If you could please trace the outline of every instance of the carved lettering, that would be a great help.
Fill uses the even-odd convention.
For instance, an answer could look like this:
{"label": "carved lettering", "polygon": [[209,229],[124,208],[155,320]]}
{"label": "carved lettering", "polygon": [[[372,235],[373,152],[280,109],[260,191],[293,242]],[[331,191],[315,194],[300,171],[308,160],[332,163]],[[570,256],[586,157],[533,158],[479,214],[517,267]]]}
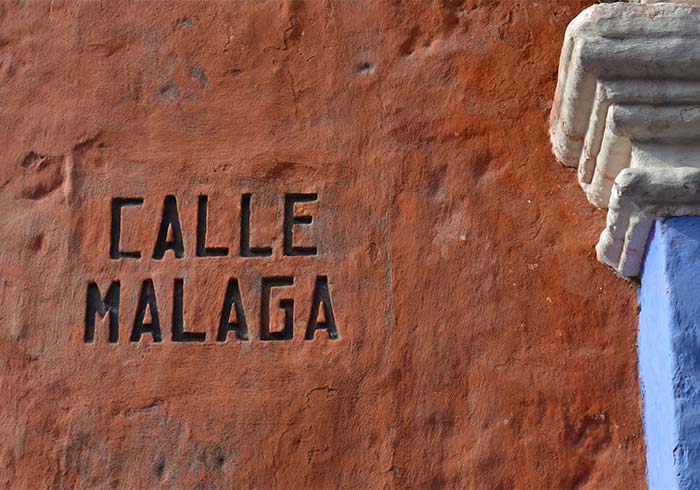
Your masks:
{"label": "carved lettering", "polygon": [[284,327],[282,331],[270,332],[270,308],[271,290],[275,288],[294,286],[294,277],[268,277],[262,279],[261,288],[261,293],[262,297],[261,301],[260,332],[260,339],[266,341],[272,341],[291,340],[293,337],[294,303],[292,299],[286,298],[279,301],[279,308],[284,309]]}
{"label": "carved lettering", "polygon": [[229,251],[227,247],[206,247],[207,225],[207,219],[208,197],[205,195],[199,195],[198,200],[197,227],[196,246],[196,255],[199,257],[224,257],[228,255]]}
{"label": "carved lettering", "polygon": [[[231,340],[246,342],[253,336],[262,341],[294,341],[295,302],[301,293],[295,286],[295,276],[266,275],[260,278],[259,287],[251,286],[251,290],[259,292],[260,306],[257,329],[249,324],[239,279],[235,277],[227,277],[224,298],[211,298],[211,308],[221,307],[217,325],[202,325],[200,318],[212,318],[196,310],[196,329],[187,329],[185,311],[187,307],[185,288],[191,277],[185,270],[172,279],[172,300],[168,326],[167,316],[160,313],[153,278],[142,279],[139,290],[123,289],[119,278],[113,278],[104,296],[96,281],[90,281],[87,286],[83,338],[85,343],[94,343],[96,318],[103,320],[108,317],[108,342],[119,343],[120,308],[131,301],[137,303],[129,342],[141,342],[146,335],[152,342],[163,342],[163,327],[170,328],[169,340],[176,343],[205,343],[211,333],[210,341],[224,344]],[[273,239],[271,246],[251,245],[251,211],[252,193],[242,193],[240,203],[240,245],[239,256],[243,258],[254,257],[271,260],[287,260],[283,257],[313,257],[319,254],[317,246],[308,238],[295,237],[296,227],[308,227],[313,224],[314,219],[310,212],[298,209],[296,205],[318,202],[318,193],[284,193],[281,240]],[[169,250],[176,259],[186,259],[185,239],[176,196],[171,194],[164,198],[152,256],[155,261],[162,261]],[[337,340],[339,336],[329,278],[326,274],[315,277],[314,287],[310,299],[310,313],[304,334],[304,341],[314,341],[318,330],[325,330],[330,339]],[[209,227],[231,226],[236,224],[214,219],[209,214],[209,196],[202,194],[197,196],[194,258],[208,258],[222,260],[235,260],[226,244],[212,245],[207,243]],[[120,197],[111,199],[111,217],[109,247],[109,258],[116,261],[128,259],[151,260],[135,250],[122,250],[121,239],[124,232],[123,209],[130,207],[142,207],[149,203],[142,197]],[[271,325],[275,309],[284,315],[282,325]],[[185,214],[185,227],[195,225],[187,218],[195,214]],[[275,305],[272,300],[274,290],[281,297]],[[200,261],[180,263],[196,268]],[[280,253],[273,256],[274,245],[281,246]],[[198,292],[194,283],[195,293],[207,294],[209,288]],[[262,269],[268,272],[271,268],[269,264]],[[149,208],[144,207],[141,213],[148,213]],[[314,242],[319,240],[314,233]],[[233,268],[241,266],[232,263]],[[184,199],[185,204],[192,201]],[[161,324],[164,317],[166,325]]]}
{"label": "carved lettering", "polygon": [[172,250],[176,258],[184,258],[184,244],[175,195],[169,195],[164,199],[162,218],[155,245],[154,250],[153,258],[157,260],[163,259],[164,255],[167,250]]}
{"label": "carved lettering", "polygon": [[[311,312],[305,335],[305,340],[313,340],[317,329],[325,329],[331,339],[338,339],[338,334],[332,304],[327,276],[318,276],[315,285],[312,300]],[[323,321],[319,322],[318,317],[321,310],[323,314]]]}
{"label": "carved lettering", "polygon": [[[237,278],[231,278],[228,282],[217,335],[217,341],[224,342],[227,340],[229,331],[234,331],[238,340],[244,341],[248,341],[248,328],[242,299]],[[235,321],[231,321],[231,313],[235,314]]]}
{"label": "carved lettering", "polygon": [[140,251],[132,251],[124,252],[120,250],[121,228],[121,223],[122,219],[121,212],[122,208],[129,206],[140,206],[144,203],[142,198],[113,198],[111,205],[111,218],[110,241],[110,258],[117,260],[120,259],[137,259],[141,257]]}
{"label": "carved lettering", "polygon": [[118,342],[119,330],[120,283],[120,281],[114,281],[110,285],[104,298],[102,296],[98,286],[95,282],[91,282],[88,286],[87,292],[85,321],[84,340],[87,344],[94,341],[95,320],[95,316],[99,315],[101,319],[106,315],[109,315],[109,342],[114,343]]}
{"label": "carved lettering", "polygon": [[240,242],[240,255],[243,257],[268,257],[272,255],[272,247],[250,247],[250,231],[251,209],[251,194],[243,194],[241,200],[241,219]]}
{"label": "carved lettering", "polygon": [[293,240],[293,231],[295,225],[311,225],[313,218],[309,215],[295,215],[295,203],[302,203],[317,201],[317,194],[303,194],[295,193],[285,195],[284,212],[284,222],[283,243],[284,255],[291,256],[312,256],[317,254],[317,248],[314,246],[295,246]]}
{"label": "carved lettering", "polygon": [[[147,333],[151,334],[154,342],[162,342],[162,336],[160,328],[160,322],[156,297],[152,279],[148,279],[143,281],[140,294],[133,328],[130,340],[132,342],[139,342],[143,334]],[[146,322],[149,316],[151,321]]]}
{"label": "carved lettering", "polygon": [[204,342],[206,338],[206,332],[191,332],[185,331],[184,320],[184,281],[181,277],[174,280],[173,295],[172,328],[172,338],[173,342]]}

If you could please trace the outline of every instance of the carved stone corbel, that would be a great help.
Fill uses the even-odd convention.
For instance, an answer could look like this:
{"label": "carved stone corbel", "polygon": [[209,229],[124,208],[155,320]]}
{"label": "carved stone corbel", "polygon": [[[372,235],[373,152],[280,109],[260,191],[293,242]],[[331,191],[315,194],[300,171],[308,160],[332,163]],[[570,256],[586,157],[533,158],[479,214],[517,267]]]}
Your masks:
{"label": "carved stone corbel", "polygon": [[607,225],[596,248],[599,260],[627,279],[639,276],[645,246],[653,220],[661,217],[700,214],[700,37],[700,8],[678,3],[658,3],[641,1],[647,5],[616,3],[591,7],[578,16],[568,28],[562,52],[557,90],[551,116],[550,134],[555,156],[564,165],[578,168],[578,179],[590,202],[599,208],[608,208]]}

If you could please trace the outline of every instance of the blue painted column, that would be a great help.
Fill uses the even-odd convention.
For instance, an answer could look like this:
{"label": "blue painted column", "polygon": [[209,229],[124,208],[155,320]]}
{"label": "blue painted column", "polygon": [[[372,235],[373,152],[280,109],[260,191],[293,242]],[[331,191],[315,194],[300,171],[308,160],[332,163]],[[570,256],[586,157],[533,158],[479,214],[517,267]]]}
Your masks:
{"label": "blue painted column", "polygon": [[648,485],[650,489],[700,489],[700,217],[680,217],[656,221],[647,249],[639,294],[640,311],[638,344],[639,350],[639,367],[644,409],[644,425],[647,460]]}

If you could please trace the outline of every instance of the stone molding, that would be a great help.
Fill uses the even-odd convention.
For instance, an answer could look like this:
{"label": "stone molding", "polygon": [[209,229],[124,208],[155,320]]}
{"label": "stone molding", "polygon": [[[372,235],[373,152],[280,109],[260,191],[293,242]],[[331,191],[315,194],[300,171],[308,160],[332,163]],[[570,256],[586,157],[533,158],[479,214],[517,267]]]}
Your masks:
{"label": "stone molding", "polygon": [[700,98],[700,8],[676,3],[628,4],[615,3],[594,6],[584,11],[568,27],[561,56],[558,84],[550,121],[550,135],[555,156],[563,165],[578,168],[578,180],[592,205],[608,209],[607,225],[596,248],[599,260],[627,279],[639,276],[645,246],[653,220],[661,217],[700,214]]}
{"label": "stone molding", "polygon": [[698,6],[700,6],[700,0],[631,0],[627,3],[653,4],[654,3],[677,3]]}
{"label": "stone molding", "polygon": [[601,236],[596,249],[599,259],[625,277],[634,277],[639,274],[648,237],[655,219],[671,216],[692,215],[700,215],[700,169],[685,167],[663,169],[638,167],[623,169],[617,176],[608,208],[607,225]]}

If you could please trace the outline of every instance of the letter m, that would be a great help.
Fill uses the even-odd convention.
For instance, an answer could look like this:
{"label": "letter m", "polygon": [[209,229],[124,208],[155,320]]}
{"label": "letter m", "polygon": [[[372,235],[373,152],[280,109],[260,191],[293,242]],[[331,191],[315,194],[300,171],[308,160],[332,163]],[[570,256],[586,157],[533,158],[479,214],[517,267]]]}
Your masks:
{"label": "letter m", "polygon": [[94,339],[95,321],[95,316],[99,315],[102,320],[105,315],[109,315],[109,343],[117,343],[119,334],[119,314],[120,292],[120,281],[113,281],[103,298],[96,282],[89,283],[87,290],[86,307],[84,339],[84,343],[92,343]]}

